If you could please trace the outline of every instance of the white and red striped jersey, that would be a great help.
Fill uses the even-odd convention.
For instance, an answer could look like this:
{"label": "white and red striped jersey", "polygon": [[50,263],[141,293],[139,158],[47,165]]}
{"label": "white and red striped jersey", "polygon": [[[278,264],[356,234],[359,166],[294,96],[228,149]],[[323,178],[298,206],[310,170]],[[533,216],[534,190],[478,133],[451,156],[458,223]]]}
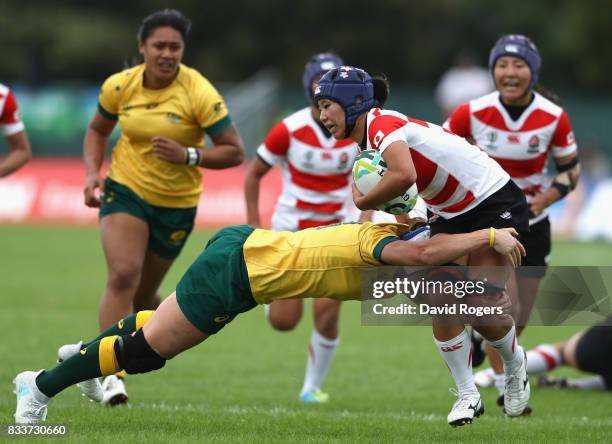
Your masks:
{"label": "white and red striped jersey", "polygon": [[[444,126],[462,137],[470,138],[491,157],[498,162],[524,192],[529,203],[532,196],[547,189],[553,180],[547,174],[546,166],[549,153],[556,157],[563,157],[576,152],[577,148],[568,116],[562,108],[536,92],[534,99],[515,122],[500,101],[499,92],[496,91],[459,106],[446,121]],[[541,215],[531,220],[531,225],[548,216],[545,210]]]}
{"label": "white and red striped jersey", "polygon": [[415,119],[393,111],[374,108],[367,114],[367,149],[377,149],[383,152],[392,142],[403,141],[408,144],[417,175],[416,186],[430,211],[449,220],[474,208],[488,197],[503,187],[510,179],[509,175],[494,161],[479,149],[462,138],[435,124]]}
{"label": "white and red striped jersey", "polygon": [[351,174],[353,162],[358,150],[357,145],[350,139],[336,140],[319,126],[312,115],[309,107],[296,112],[276,124],[269,132],[264,141],[257,151],[258,156],[269,165],[280,164],[283,180],[283,190],[276,207],[272,222],[272,230],[287,230],[291,231],[345,220],[351,194]]}
{"label": "white and red striped jersey", "polygon": [[9,88],[0,82],[0,135],[9,136],[24,130],[24,125],[20,118],[17,103],[13,94]]}

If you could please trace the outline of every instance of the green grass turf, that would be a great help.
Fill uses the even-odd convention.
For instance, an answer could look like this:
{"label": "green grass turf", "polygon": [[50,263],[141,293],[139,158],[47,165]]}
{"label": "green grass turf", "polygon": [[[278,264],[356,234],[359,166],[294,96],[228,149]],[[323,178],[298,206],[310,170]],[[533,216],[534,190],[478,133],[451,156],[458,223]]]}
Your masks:
{"label": "green grass turf", "polygon": [[[332,397],[329,405],[302,405],[296,400],[303,378],[307,342],[311,329],[310,314],[306,315],[296,332],[281,334],[267,327],[261,307],[239,317],[216,337],[170,361],[162,371],[128,378],[131,408],[106,409],[82,399],[76,388],[69,388],[50,403],[48,422],[68,424],[70,437],[52,442],[145,442],[149,443],[198,442],[479,442],[610,442],[612,431],[612,395],[604,392],[565,392],[534,388],[532,392],[533,418],[505,419],[494,404],[495,396],[493,389],[482,390],[487,412],[471,426],[453,429],[446,424],[446,416],[454,400],[447,391],[453,384],[449,374],[434,348],[429,327],[360,327],[359,303],[344,304],[341,322],[342,341],[325,387]],[[0,226],[0,363],[0,424],[11,424],[14,405],[11,380],[19,371],[53,366],[57,346],[97,335],[97,307],[105,276],[105,266],[96,228]],[[554,247],[555,264],[612,264],[610,245],[557,242]],[[199,253],[210,233],[196,232],[163,284],[163,293],[170,294],[181,273]],[[521,341],[527,346],[565,338],[579,327],[530,327]]]}

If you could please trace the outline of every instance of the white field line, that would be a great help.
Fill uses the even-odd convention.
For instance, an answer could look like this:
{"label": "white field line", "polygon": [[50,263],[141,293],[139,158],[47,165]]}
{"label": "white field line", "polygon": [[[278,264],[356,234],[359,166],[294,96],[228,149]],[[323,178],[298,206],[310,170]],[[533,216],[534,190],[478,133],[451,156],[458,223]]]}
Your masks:
{"label": "white field line", "polygon": [[[272,407],[231,405],[221,408],[212,407],[205,404],[170,404],[162,402],[160,403],[138,403],[133,405],[134,408],[145,410],[184,412],[214,413],[219,411],[236,415],[263,415],[272,417],[335,416],[336,418],[363,419],[371,420],[375,418],[400,421],[446,422],[446,415],[435,413],[426,413],[414,411],[408,411],[399,413],[385,412],[354,412],[347,410],[338,411],[305,409],[294,409],[281,406]],[[517,420],[533,422],[590,427],[612,427],[612,419],[590,418],[586,416],[569,418],[553,416],[544,417],[536,416],[532,418],[521,418]],[[512,419],[499,415],[483,417],[487,421],[502,422],[511,421]]]}

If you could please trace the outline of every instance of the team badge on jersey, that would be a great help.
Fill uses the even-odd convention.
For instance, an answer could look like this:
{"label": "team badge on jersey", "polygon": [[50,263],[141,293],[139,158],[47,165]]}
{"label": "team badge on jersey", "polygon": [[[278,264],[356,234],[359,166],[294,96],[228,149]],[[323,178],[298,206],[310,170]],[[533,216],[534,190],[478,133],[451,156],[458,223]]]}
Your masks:
{"label": "team badge on jersey", "polygon": [[170,112],[165,115],[170,123],[177,124],[181,123],[181,117],[174,113]]}
{"label": "team badge on jersey", "polygon": [[537,153],[540,144],[540,140],[538,136],[534,135],[529,139],[528,144],[529,148],[527,149],[528,153]]}

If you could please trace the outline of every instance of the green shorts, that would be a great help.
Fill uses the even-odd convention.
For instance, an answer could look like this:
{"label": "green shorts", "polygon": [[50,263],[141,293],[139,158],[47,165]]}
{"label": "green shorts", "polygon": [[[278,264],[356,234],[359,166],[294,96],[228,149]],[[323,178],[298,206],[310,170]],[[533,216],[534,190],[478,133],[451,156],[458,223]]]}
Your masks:
{"label": "green shorts", "polygon": [[149,240],[148,245],[150,249],[163,258],[174,259],[179,255],[194,225],[197,207],[185,208],[174,208],[154,206],[147,203],[129,188],[107,177],[105,181],[105,191],[101,198],[102,203],[100,208],[99,217],[102,218],[107,215],[115,213],[127,213],[145,221],[149,227]]}
{"label": "green shorts", "polygon": [[248,225],[238,225],[222,229],[211,238],[203,251],[183,276],[177,285],[176,292],[177,303],[184,314],[190,322],[207,335],[215,334],[239,314],[254,308],[257,304],[253,298],[250,287],[247,270],[243,254],[243,245],[255,228]]}

